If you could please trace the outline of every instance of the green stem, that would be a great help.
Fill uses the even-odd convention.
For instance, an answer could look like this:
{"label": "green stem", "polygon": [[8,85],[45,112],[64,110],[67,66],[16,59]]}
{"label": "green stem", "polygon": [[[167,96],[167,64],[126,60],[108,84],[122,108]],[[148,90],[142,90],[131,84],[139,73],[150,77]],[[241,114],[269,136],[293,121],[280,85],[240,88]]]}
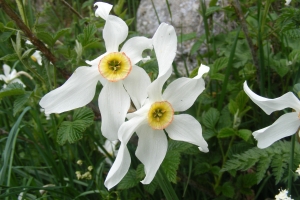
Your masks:
{"label": "green stem", "polygon": [[178,198],[173,188],[172,187],[171,183],[169,182],[162,168],[160,167],[158,171],[157,172],[157,176],[156,176],[158,180],[160,187],[162,190],[167,200],[178,200]]}
{"label": "green stem", "polygon": [[298,130],[297,133],[293,135],[292,138],[291,143],[292,143],[291,147],[290,156],[289,166],[288,175],[288,190],[290,196],[292,188],[293,170],[293,164],[294,156],[295,144],[295,140],[296,134],[298,134]]}
{"label": "green stem", "polygon": [[227,86],[229,79],[230,74],[231,76],[231,71],[233,63],[233,59],[234,57],[237,44],[238,38],[240,31],[241,28],[238,28],[234,42],[231,50],[228,62],[226,69],[226,72],[224,80],[222,86],[222,90],[221,95],[218,102],[218,110],[221,111],[224,101],[226,95],[228,95],[227,92]]}

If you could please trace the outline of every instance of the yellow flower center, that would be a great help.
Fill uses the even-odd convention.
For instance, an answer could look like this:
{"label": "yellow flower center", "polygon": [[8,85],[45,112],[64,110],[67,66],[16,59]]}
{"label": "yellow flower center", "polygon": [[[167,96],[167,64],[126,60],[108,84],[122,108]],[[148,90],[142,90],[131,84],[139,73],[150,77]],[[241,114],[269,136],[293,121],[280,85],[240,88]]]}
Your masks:
{"label": "yellow flower center", "polygon": [[31,58],[34,62],[37,62],[37,58],[36,57],[32,55]]}
{"label": "yellow flower center", "polygon": [[148,115],[148,124],[154,129],[161,130],[165,128],[173,121],[174,111],[170,103],[166,101],[161,101],[163,102],[156,102],[152,104],[149,110]]}
{"label": "yellow flower center", "polygon": [[112,52],[114,53],[110,53],[102,58],[99,63],[98,68],[99,71],[102,76],[108,80],[112,82],[117,82],[117,81],[125,79],[131,71],[132,67],[130,59],[124,54],[126,53],[118,52]]}

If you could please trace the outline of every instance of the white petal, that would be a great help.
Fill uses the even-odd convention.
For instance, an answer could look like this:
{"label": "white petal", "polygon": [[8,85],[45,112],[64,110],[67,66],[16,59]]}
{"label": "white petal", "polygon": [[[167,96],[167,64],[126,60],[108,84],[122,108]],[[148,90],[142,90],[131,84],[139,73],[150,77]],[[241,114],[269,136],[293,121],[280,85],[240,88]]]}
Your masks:
{"label": "white petal", "polygon": [[172,68],[172,63],[175,57],[177,48],[177,38],[175,30],[173,26],[163,23],[158,27],[158,28],[153,37],[153,44],[158,63],[159,69],[159,77],[166,73],[169,69],[170,68]]}
{"label": "white petal", "polygon": [[134,65],[132,68],[132,70],[126,79],[123,80],[124,86],[126,90],[130,96],[136,108],[137,109],[141,108],[147,97],[147,92],[146,88],[150,85],[151,81],[149,76],[148,75],[145,71],[145,70],[139,67]]}
{"label": "white petal", "polygon": [[184,111],[191,107],[197,98],[202,92],[205,88],[205,83],[202,77],[203,74],[208,72],[210,68],[204,65],[201,65],[198,71],[198,75],[192,79],[188,78],[181,78],[177,79],[170,84],[166,89],[163,94],[163,98],[169,102],[172,106],[175,112],[176,111]]}
{"label": "white petal", "polygon": [[101,17],[102,19],[106,20],[113,6],[107,3],[101,2],[97,2],[94,4],[94,8],[96,6],[98,7],[95,12],[95,16],[97,17]]}
{"label": "white petal", "polygon": [[99,79],[100,75],[96,67],[78,67],[69,79],[60,87],[50,92],[43,97],[40,102],[41,107],[45,109],[45,114],[60,113],[81,107],[89,103],[93,98],[95,94],[96,85]]}
{"label": "white petal", "polygon": [[11,80],[17,77],[18,75],[17,76],[17,71],[14,69],[12,69],[10,74],[9,75],[9,80]]}
{"label": "white petal", "polygon": [[133,37],[126,41],[121,50],[122,53],[123,51],[126,55],[126,56],[130,58],[132,65],[133,65],[140,61],[141,60],[143,60],[142,53],[145,49],[151,49],[153,48],[152,44],[152,40],[145,37]]}
{"label": "white petal", "polygon": [[0,80],[2,80],[7,83],[8,80],[6,76],[1,74],[0,75]]}
{"label": "white petal", "polygon": [[159,77],[150,84],[147,90],[150,101],[154,102],[155,101],[162,101],[162,88],[167,79],[169,78],[172,72],[172,68],[169,68],[169,69],[166,73]]}
{"label": "white petal", "polygon": [[256,104],[263,110],[268,114],[270,114],[274,111],[279,110],[281,110],[288,107],[292,108],[298,112],[300,112],[300,103],[297,97],[291,92],[289,92],[285,94],[280,97],[274,99],[270,99],[262,97],[258,95],[251,91],[247,84],[246,80],[244,83],[244,90],[251,100]]}
{"label": "white petal", "polygon": [[144,104],[141,108],[136,111],[132,113],[128,113],[126,116],[127,119],[130,119],[137,116],[144,116],[146,118],[150,108],[152,104],[149,100],[150,99],[146,99],[145,103]]}
{"label": "white petal", "polygon": [[299,127],[300,123],[298,116],[298,113],[294,112],[290,113],[288,113],[283,115],[276,120],[273,124],[265,128],[253,132],[254,137],[258,142],[257,146],[260,148],[265,148],[269,146],[275,142],[285,137],[295,134]]}
{"label": "white petal", "polygon": [[108,54],[107,52],[103,54],[93,60],[90,61],[88,60],[85,61],[86,63],[92,66],[98,66],[99,63],[102,58]]}
{"label": "white petal", "polygon": [[4,75],[7,77],[11,76],[10,75],[10,73],[11,69],[10,66],[9,66],[5,64],[3,66]]}
{"label": "white petal", "polygon": [[120,182],[126,174],[130,166],[131,160],[129,152],[127,148],[126,143],[125,145],[121,143],[117,156],[108,174],[104,183],[104,184],[107,188],[109,190]]}
{"label": "white petal", "polygon": [[120,18],[112,15],[109,15],[107,18],[103,31],[103,37],[104,39],[107,52],[118,52],[118,48],[121,43],[125,40],[128,34],[128,27],[124,21]]}
{"label": "white petal", "polygon": [[136,131],[139,138],[136,154],[137,158],[144,164],[144,168],[146,176],[143,181],[140,181],[144,184],[148,184],[151,183],[165,156],[167,151],[168,143],[167,138],[163,130],[155,130],[148,126],[148,124],[142,126]]}
{"label": "white petal", "polygon": [[198,79],[202,78],[203,74],[207,73],[208,71],[209,73],[210,68],[207,66],[203,64],[201,64],[198,70],[198,72],[197,76],[194,77],[194,79]]}
{"label": "white petal", "polygon": [[36,57],[37,63],[41,66],[42,65],[42,61],[41,52],[39,51],[35,51],[32,55],[35,59]]}
{"label": "white petal", "polygon": [[100,93],[98,102],[101,114],[102,121],[101,128],[102,134],[108,139],[112,141],[118,139],[117,134],[118,134],[118,130],[121,125],[125,120],[126,115],[130,105],[130,98],[123,86],[122,81],[116,82],[107,82]]}
{"label": "white petal", "polygon": [[133,134],[139,127],[145,124],[147,124],[146,116],[137,116],[127,121],[122,124],[118,131],[118,137],[122,143],[126,145]]}
{"label": "white petal", "polygon": [[174,140],[182,141],[197,145],[201,151],[206,152],[208,152],[208,145],[206,141],[204,139],[202,135],[202,129],[200,123],[193,117],[187,114],[183,114],[179,115],[175,115],[173,120],[171,124],[167,127],[166,126],[166,130],[170,138]]}

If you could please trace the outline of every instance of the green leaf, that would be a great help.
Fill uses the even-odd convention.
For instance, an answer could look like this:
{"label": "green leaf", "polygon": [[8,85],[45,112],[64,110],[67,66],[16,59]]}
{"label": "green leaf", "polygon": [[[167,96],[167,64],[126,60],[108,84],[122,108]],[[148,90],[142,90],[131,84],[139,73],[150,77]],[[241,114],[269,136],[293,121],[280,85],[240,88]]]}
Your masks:
{"label": "green leaf", "polygon": [[177,37],[178,43],[179,43],[189,40],[193,39],[197,37],[197,34],[195,32],[191,32],[193,33],[181,34]]}
{"label": "green leaf", "polygon": [[216,109],[215,108],[211,108],[203,115],[202,120],[203,125],[207,127],[208,128],[213,130],[215,127],[218,121],[220,116],[220,112]]}
{"label": "green leaf", "polygon": [[33,92],[26,92],[23,94],[18,96],[16,100],[14,101],[13,114],[15,117],[17,113],[21,111],[24,105],[26,104],[30,97],[32,93]]}
{"label": "green leaf", "polygon": [[167,151],[167,153],[161,165],[167,177],[170,182],[176,183],[176,179],[177,171],[180,161],[180,153],[176,151]]}
{"label": "green leaf", "polygon": [[297,95],[299,99],[300,97],[300,83],[298,83],[294,85],[293,90]]}
{"label": "green leaf", "polygon": [[179,152],[183,152],[194,145],[191,144],[186,142],[171,140],[170,138],[168,146],[168,151],[172,151],[170,150],[174,151],[172,150]]}
{"label": "green leaf", "polygon": [[[13,33],[14,32],[4,32],[0,34],[0,42],[5,42],[6,41],[10,38]],[[1,22],[0,25],[2,24]],[[1,31],[1,26],[0,29]]]}
{"label": "green leaf", "polygon": [[195,167],[195,175],[198,175],[203,174],[209,172],[211,167],[210,166],[207,162],[199,162],[201,163],[197,163]]}
{"label": "green leaf", "polygon": [[239,131],[238,129],[237,136],[238,136],[243,139],[243,140],[247,142],[251,136],[252,135],[252,131],[245,129],[240,129]]}
{"label": "green leaf", "polygon": [[25,93],[24,86],[19,83],[10,83],[10,85],[9,83],[5,89],[4,87],[1,91],[0,89],[0,98],[2,98],[6,96],[18,95],[23,94]]}
{"label": "green leaf", "polygon": [[220,132],[219,132],[217,137],[220,138],[224,138],[234,136],[236,132],[234,129],[226,127],[226,128],[221,129]]}
{"label": "green leaf", "polygon": [[62,29],[57,32],[54,37],[54,42],[55,42],[61,37],[68,33],[70,30],[70,28],[64,28],[66,29]]}
{"label": "green leaf", "polygon": [[190,51],[190,55],[193,55],[195,52],[199,50],[203,42],[204,41],[197,40],[193,45]]}
{"label": "green leaf", "polygon": [[225,76],[223,76],[225,75],[220,73],[216,73],[211,75],[210,74],[210,79],[221,81],[224,81]]}
{"label": "green leaf", "polygon": [[48,32],[38,32],[37,35],[37,37],[45,43],[50,46],[53,46],[55,42],[55,40],[53,38],[52,34],[51,34]]}
{"label": "green leaf", "polygon": [[226,57],[222,57],[220,58],[219,58],[216,60],[214,62],[209,73],[212,74],[214,74],[218,72],[222,69],[226,68],[228,63],[228,58]]}
{"label": "green leaf", "polygon": [[97,29],[95,25],[94,24],[90,24],[84,28],[83,33],[79,34],[78,37],[78,41],[82,44],[83,48],[85,48],[91,43],[96,41],[97,40],[94,35],[97,31]]}
{"label": "green leaf", "polygon": [[27,58],[30,53],[31,55],[31,52],[36,48],[31,48],[27,50],[26,50],[21,57],[21,59]]}
{"label": "green leaf", "polygon": [[234,188],[231,184],[230,182],[227,182],[223,184],[222,187],[222,194],[227,197],[230,198],[232,198],[233,197],[235,193],[234,192]]}
{"label": "green leaf", "polygon": [[158,185],[158,181],[156,177],[154,177],[153,181],[149,184],[143,185],[145,190],[152,195],[154,194],[155,190],[156,190]]}
{"label": "green leaf", "polygon": [[249,98],[246,93],[242,90],[238,93],[238,94],[236,98],[236,102],[239,108],[239,110],[240,112],[244,110],[245,106],[246,106],[249,99]]}
{"label": "green leaf", "polygon": [[70,142],[68,143],[73,143],[79,140],[83,137],[82,134],[83,131],[92,124],[93,124],[94,115],[91,109],[90,109],[86,107],[81,107],[83,108],[76,109],[73,116],[73,121],[63,121],[58,131],[57,140],[57,142],[61,145],[65,144],[66,141]]}
{"label": "green leaf", "polygon": [[136,177],[136,171],[132,169],[129,169],[127,173],[117,186],[118,190],[127,189],[134,187],[137,185],[138,185],[139,181]]}
{"label": "green leaf", "polygon": [[7,61],[14,61],[18,60],[18,55],[15,53],[11,54],[8,54],[0,58],[0,60]]}
{"label": "green leaf", "polygon": [[129,26],[130,26],[134,20],[135,18],[134,17],[126,20],[125,21],[128,27]]}
{"label": "green leaf", "polygon": [[152,59],[146,62],[147,63],[142,63],[140,66],[148,73],[153,73],[157,74],[158,72],[158,63],[156,59]]}
{"label": "green leaf", "polygon": [[266,173],[266,172],[270,165],[272,159],[273,158],[268,156],[266,157],[262,157],[258,162],[257,167],[257,171],[256,175],[257,179],[257,184],[260,183]]}
{"label": "green leaf", "polygon": [[217,11],[221,10],[222,8],[219,6],[214,6],[207,8],[207,9],[205,13],[205,16],[208,17]]}

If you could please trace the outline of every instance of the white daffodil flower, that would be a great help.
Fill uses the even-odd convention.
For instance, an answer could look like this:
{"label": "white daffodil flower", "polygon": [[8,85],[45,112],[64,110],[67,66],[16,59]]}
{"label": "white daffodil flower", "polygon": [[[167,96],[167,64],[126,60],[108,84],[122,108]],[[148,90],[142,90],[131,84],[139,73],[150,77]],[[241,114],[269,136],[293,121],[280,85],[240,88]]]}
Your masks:
{"label": "white daffodil flower", "polygon": [[131,160],[130,155],[126,146],[133,133],[136,132],[139,138],[136,154],[137,158],[143,163],[146,176],[142,182],[144,184],[149,184],[153,179],[166,154],[168,145],[168,141],[164,131],[165,130],[170,138],[174,140],[178,140],[188,142],[199,146],[200,151],[208,152],[208,145],[202,135],[202,129],[200,123],[193,117],[187,114],[174,115],[174,112],[179,112],[184,111],[191,107],[196,99],[205,88],[205,83],[201,76],[209,71],[209,66],[201,65],[198,71],[198,75],[192,79],[190,78],[181,78],[174,81],[168,86],[161,95],[163,85],[171,73],[171,71],[156,79],[148,88],[149,99],[146,101],[145,105],[135,112],[127,115],[128,121],[122,124],[118,132],[118,136],[121,142],[117,157],[106,178],[105,182],[105,186],[109,189],[115,186],[124,176],[127,172],[129,168]]}
{"label": "white daffodil flower", "polygon": [[[145,37],[134,37],[125,42],[125,43],[119,52],[118,47],[126,38],[128,34],[128,27],[124,21],[118,17],[109,14],[112,7],[110,4],[98,2],[93,5],[98,6],[95,15],[103,18],[106,22],[103,31],[103,36],[106,48],[106,53],[91,61],[86,61],[92,67],[79,67],[67,81],[60,87],[47,94],[41,99],[40,104],[45,110],[45,114],[55,113],[59,113],[81,107],[89,103],[94,98],[96,85],[99,80],[102,84],[103,88],[99,96],[99,106],[101,113],[102,121],[101,130],[103,135],[107,138],[112,141],[117,139],[117,133],[120,126],[124,121],[128,110],[130,106],[130,98],[137,109],[141,107],[142,100],[146,99],[147,95],[146,88],[151,82],[147,73],[135,64],[143,59],[142,52],[146,49],[152,49],[152,40]],[[157,31],[153,37],[156,38],[162,35],[166,35],[165,39],[170,36],[169,30],[171,26],[162,23],[163,27]]]}
{"label": "white daffodil flower", "polygon": [[25,75],[31,78],[32,80],[32,77],[28,74],[27,73],[22,71],[18,72],[15,69],[11,70],[11,69],[8,65],[4,64],[3,67],[4,74],[0,74],[0,80],[4,81],[6,84],[4,84],[3,87],[4,88],[7,86],[5,85],[11,83],[15,83],[15,82],[19,83],[23,85],[23,87],[26,87],[24,83],[18,78],[21,74]]}
{"label": "white daffodil flower", "polygon": [[291,2],[291,0],[286,0],[285,2],[285,6],[288,6]]}
{"label": "white daffodil flower", "polygon": [[[41,52],[37,50],[31,55],[31,59],[35,62],[37,62],[41,67],[42,65],[42,59]],[[27,39],[25,43],[30,45],[34,45],[28,40]]]}
{"label": "white daffodil flower", "polygon": [[300,102],[298,98],[291,92],[286,93],[280,97],[274,99],[270,99],[262,97],[256,94],[250,90],[246,82],[244,82],[244,90],[251,100],[261,108],[265,113],[270,114],[275,111],[280,110],[287,108],[291,108],[295,110],[295,112],[287,113],[278,118],[273,124],[269,126],[254,132],[253,133],[254,138],[258,141],[257,148],[265,148],[271,145],[275,142],[283,138],[291,135],[295,133],[298,129],[300,125]]}
{"label": "white daffodil flower", "polygon": [[[117,155],[118,151],[117,149],[116,151],[116,146],[118,142],[118,140],[110,141],[111,140],[106,140],[103,146],[104,148],[107,152],[108,153],[112,156],[113,156],[113,157]],[[108,163],[111,167],[112,163],[111,159],[107,157],[105,152],[99,147],[98,148],[98,149],[102,154],[106,156],[105,160],[107,164]]]}

